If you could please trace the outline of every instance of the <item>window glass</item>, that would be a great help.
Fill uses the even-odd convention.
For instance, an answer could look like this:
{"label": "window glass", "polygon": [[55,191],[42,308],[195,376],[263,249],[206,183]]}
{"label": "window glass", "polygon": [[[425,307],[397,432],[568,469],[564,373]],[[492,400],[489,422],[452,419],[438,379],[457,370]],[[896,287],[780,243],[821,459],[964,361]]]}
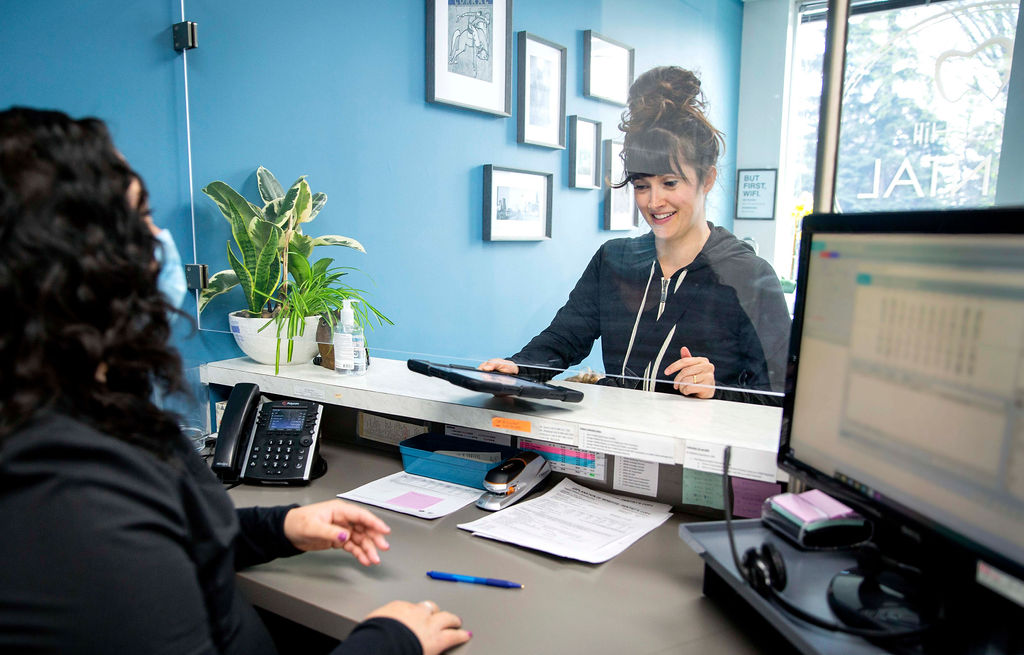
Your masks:
{"label": "window glass", "polygon": [[[943,207],[980,207],[994,205],[1018,6],[1017,2],[948,1],[851,15],[849,23],[835,200],[836,211],[856,212]],[[825,23],[823,19],[800,22],[796,31],[792,76],[786,185],[793,221],[779,227],[784,239],[776,262],[781,274],[795,274],[790,246],[798,241],[797,226],[801,215],[809,210],[814,174]]]}

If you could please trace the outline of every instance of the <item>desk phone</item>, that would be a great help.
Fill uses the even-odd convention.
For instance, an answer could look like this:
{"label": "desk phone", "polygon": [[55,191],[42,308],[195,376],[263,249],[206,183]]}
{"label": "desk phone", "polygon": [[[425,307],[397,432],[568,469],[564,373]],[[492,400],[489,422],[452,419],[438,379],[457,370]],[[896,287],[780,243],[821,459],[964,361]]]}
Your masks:
{"label": "desk phone", "polygon": [[253,384],[246,383],[236,385],[229,398],[221,423],[212,469],[225,482],[239,481],[257,484],[304,484],[321,475],[325,466],[318,454],[323,407],[318,403],[302,400],[284,400],[261,402],[258,387]]}

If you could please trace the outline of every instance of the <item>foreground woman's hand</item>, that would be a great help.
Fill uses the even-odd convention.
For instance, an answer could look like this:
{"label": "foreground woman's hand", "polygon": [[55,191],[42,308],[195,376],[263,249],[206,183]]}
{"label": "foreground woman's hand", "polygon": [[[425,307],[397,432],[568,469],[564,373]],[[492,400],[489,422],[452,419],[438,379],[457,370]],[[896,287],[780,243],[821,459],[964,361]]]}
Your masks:
{"label": "foreground woman's hand", "polygon": [[285,516],[284,531],[286,536],[296,548],[304,551],[342,548],[354,556],[365,566],[381,563],[378,550],[388,550],[390,546],[384,536],[390,533],[390,527],[366,509],[339,499],[335,499],[291,509]]}
{"label": "foreground woman's hand", "polygon": [[448,649],[466,642],[470,639],[472,633],[461,629],[461,619],[453,613],[440,610],[436,604],[431,601],[424,601],[420,603],[412,603],[404,601],[394,601],[368,614],[367,618],[386,617],[398,620],[414,632],[421,644],[424,655],[437,655]]}
{"label": "foreground woman's hand", "polygon": [[684,346],[680,350],[680,358],[668,366],[665,370],[665,374],[670,376],[675,374],[673,387],[684,395],[693,395],[699,398],[709,399],[714,396],[715,390],[714,365],[705,357],[693,357],[688,348]]}

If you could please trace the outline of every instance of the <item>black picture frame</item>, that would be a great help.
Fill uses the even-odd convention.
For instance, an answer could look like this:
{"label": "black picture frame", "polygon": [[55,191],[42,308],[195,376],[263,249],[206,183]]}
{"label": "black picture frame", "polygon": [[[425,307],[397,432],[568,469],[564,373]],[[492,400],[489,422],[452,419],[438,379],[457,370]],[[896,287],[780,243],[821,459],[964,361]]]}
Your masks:
{"label": "black picture frame", "polygon": [[494,0],[485,4],[450,4],[444,0],[427,0],[426,23],[426,102],[444,104],[504,117],[511,116],[512,41],[512,18],[513,0]]}
{"label": "black picture frame", "polygon": [[601,189],[602,161],[601,133],[602,129],[601,122],[575,115],[568,118],[569,150],[568,186],[572,188],[585,189]]}
{"label": "black picture frame", "polygon": [[735,218],[743,220],[774,220],[778,177],[778,169],[772,168],[760,169],[738,169],[736,179],[736,193]]}
{"label": "black picture frame", "polygon": [[634,229],[640,225],[640,217],[629,184],[616,188],[611,185],[624,181],[624,165],[621,154],[624,145],[622,140],[604,140],[604,148],[603,155],[605,180],[607,184],[604,201],[604,216],[603,229],[613,231]]}
{"label": "black picture frame", "polygon": [[552,235],[553,174],[485,164],[483,172],[483,241],[529,241],[550,239]]}
{"label": "black picture frame", "polygon": [[565,149],[566,83],[567,49],[563,46],[521,30],[518,34],[518,99],[517,139],[520,143]]}
{"label": "black picture frame", "polygon": [[635,51],[632,47],[591,30],[584,30],[584,57],[583,92],[584,96],[623,106],[627,106],[628,92],[634,78]]}

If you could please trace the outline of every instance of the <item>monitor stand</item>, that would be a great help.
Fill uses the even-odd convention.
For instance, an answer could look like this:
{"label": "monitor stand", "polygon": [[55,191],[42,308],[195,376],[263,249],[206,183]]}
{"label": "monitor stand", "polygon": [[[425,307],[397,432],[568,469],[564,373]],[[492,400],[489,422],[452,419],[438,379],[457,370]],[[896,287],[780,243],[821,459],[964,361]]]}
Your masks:
{"label": "monitor stand", "polygon": [[926,628],[937,614],[933,595],[930,599],[922,586],[918,576],[913,577],[891,570],[864,572],[856,567],[838,573],[831,580],[827,594],[828,604],[838,619],[848,626],[898,632]]}

